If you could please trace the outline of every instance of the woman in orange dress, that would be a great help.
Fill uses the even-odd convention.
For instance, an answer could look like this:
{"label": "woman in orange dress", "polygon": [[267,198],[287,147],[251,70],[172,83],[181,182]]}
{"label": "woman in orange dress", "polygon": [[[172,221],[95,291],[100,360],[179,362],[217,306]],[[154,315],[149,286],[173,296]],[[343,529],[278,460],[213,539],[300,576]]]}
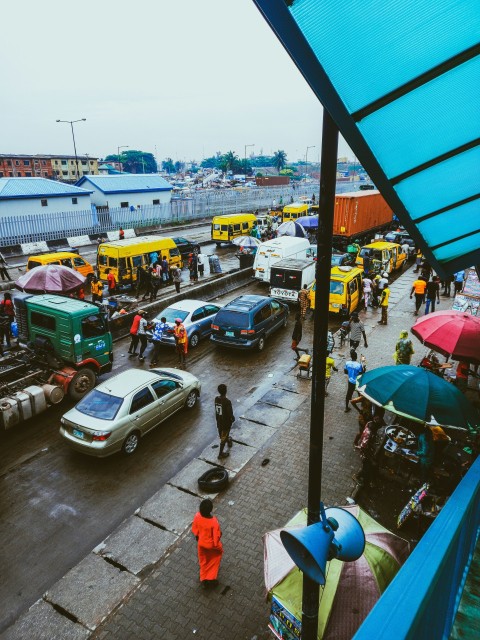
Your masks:
{"label": "woman in orange dress", "polygon": [[200,504],[200,510],[195,515],[192,526],[192,531],[196,538],[198,545],[198,555],[200,570],[200,579],[202,586],[207,587],[214,586],[218,583],[217,578],[223,552],[223,547],[220,539],[222,534],[219,523],[216,517],[212,515],[213,505],[212,501],[208,499],[204,499]]}

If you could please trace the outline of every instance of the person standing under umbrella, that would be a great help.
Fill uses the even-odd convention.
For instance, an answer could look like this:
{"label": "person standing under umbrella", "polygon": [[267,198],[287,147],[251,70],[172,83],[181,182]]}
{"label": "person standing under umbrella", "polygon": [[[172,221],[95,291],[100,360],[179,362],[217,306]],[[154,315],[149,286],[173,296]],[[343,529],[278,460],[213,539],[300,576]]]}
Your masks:
{"label": "person standing under umbrella", "polygon": [[417,455],[419,462],[420,473],[422,482],[428,482],[430,478],[432,465],[434,460],[435,451],[432,432],[426,424],[424,430],[418,437],[418,444]]}
{"label": "person standing under umbrella", "polygon": [[411,341],[408,337],[408,330],[403,330],[400,334],[400,338],[396,345],[394,357],[396,365],[409,365],[414,351],[413,345]]}
{"label": "person standing under umbrella", "polygon": [[198,558],[200,570],[200,579],[201,583],[204,588],[215,586],[218,584],[217,578],[223,553],[223,548],[221,540],[222,535],[219,522],[215,516],[212,516],[213,504],[210,499],[204,499],[200,504],[199,512],[196,513],[192,524],[192,531],[197,541]]}

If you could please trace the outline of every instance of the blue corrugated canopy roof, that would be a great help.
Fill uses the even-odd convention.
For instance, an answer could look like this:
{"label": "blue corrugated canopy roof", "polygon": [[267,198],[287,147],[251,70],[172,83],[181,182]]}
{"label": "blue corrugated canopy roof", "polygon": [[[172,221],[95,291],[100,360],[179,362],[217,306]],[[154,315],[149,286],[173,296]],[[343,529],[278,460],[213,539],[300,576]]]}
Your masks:
{"label": "blue corrugated canopy roof", "polygon": [[480,262],[480,0],[353,0],[342,3],[336,0],[254,0],[315,93],[336,123],[343,136],[389,204],[438,272],[443,275]]}
{"label": "blue corrugated canopy roof", "polygon": [[173,188],[165,179],[156,174],[122,174],[118,175],[88,175],[81,178],[76,184],[79,186],[90,183],[105,194],[159,191],[163,191],[172,190]]}
{"label": "blue corrugated canopy roof", "polygon": [[0,200],[19,198],[51,197],[70,196],[85,196],[93,192],[91,190],[83,189],[72,185],[43,178],[27,177],[10,177],[8,178],[0,178]]}

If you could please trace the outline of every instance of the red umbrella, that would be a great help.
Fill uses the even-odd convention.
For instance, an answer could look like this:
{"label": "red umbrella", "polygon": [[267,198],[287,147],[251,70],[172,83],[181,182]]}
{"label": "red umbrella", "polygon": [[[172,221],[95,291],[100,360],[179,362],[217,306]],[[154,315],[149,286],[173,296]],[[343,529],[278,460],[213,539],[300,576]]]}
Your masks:
{"label": "red umbrella", "polygon": [[68,267],[51,264],[33,268],[25,274],[18,278],[15,284],[16,288],[29,293],[49,293],[56,294],[69,293],[74,291],[84,284],[86,278],[78,272]]}
{"label": "red umbrella", "polygon": [[444,355],[451,357],[455,360],[459,360],[475,364],[480,364],[480,318],[463,312],[455,311],[438,311],[419,318],[411,329],[412,333],[427,346]]}

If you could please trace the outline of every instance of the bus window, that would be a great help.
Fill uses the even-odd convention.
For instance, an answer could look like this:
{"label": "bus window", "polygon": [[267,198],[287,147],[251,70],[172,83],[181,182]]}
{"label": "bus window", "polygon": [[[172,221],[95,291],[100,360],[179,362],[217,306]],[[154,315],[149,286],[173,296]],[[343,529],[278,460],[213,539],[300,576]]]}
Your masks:
{"label": "bus window", "polygon": [[118,264],[117,258],[109,257],[108,262],[109,269],[110,268],[117,268],[117,264]]}

